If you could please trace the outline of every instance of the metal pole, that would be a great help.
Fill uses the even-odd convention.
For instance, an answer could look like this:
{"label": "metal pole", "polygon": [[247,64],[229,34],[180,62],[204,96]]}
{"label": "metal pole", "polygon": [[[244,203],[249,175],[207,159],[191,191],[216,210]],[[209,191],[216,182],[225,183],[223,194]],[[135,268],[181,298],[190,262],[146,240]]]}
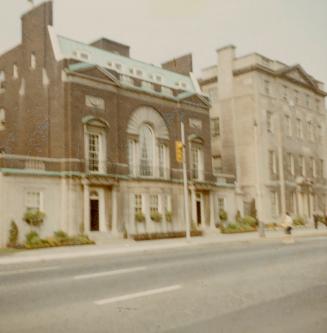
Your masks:
{"label": "metal pole", "polygon": [[183,147],[183,175],[184,195],[184,208],[186,228],[186,240],[190,240],[191,239],[190,228],[189,207],[188,192],[188,181],[187,177],[186,158],[186,147],[185,138],[184,123],[185,122],[181,121],[181,136]]}

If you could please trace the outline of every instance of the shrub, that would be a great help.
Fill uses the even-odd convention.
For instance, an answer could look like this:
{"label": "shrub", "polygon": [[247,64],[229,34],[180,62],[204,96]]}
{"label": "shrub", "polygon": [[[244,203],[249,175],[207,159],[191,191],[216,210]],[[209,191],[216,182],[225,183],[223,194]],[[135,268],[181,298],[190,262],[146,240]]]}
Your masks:
{"label": "shrub", "polygon": [[45,216],[45,213],[38,210],[27,210],[24,215],[23,218],[24,221],[31,226],[39,227],[39,226],[43,224]]}
{"label": "shrub", "polygon": [[54,233],[54,237],[58,239],[69,239],[69,237],[64,231],[60,230],[55,232]]}
{"label": "shrub", "polygon": [[303,226],[305,225],[305,221],[303,217],[299,217],[299,216],[295,218],[294,217],[293,224],[295,226]]}
{"label": "shrub", "polygon": [[39,236],[39,234],[35,231],[31,231],[25,235],[26,239],[26,244],[38,244],[42,243],[42,241]]}
{"label": "shrub", "polygon": [[144,216],[143,212],[137,212],[139,213],[135,213],[135,221],[142,223],[140,222],[145,222],[145,214]]}
{"label": "shrub", "polygon": [[[149,233],[133,235],[133,239],[136,241],[152,240],[159,239],[178,238],[182,238],[186,236],[186,232],[184,231],[179,231],[175,232],[167,232],[153,233]],[[203,235],[202,231],[197,230],[193,230],[192,229],[191,234],[192,237],[201,236]]]}
{"label": "shrub", "polygon": [[159,223],[162,221],[162,216],[159,212],[155,211],[156,212],[152,212],[150,216],[152,221]]}
{"label": "shrub", "polygon": [[234,222],[236,223],[231,223],[225,227],[222,227],[221,230],[222,233],[227,233],[225,234],[234,233],[238,233],[255,231],[256,229],[256,228],[248,224],[244,223],[240,223]]}
{"label": "shrub", "polygon": [[18,227],[16,223],[13,221],[11,221],[11,226],[9,232],[8,246],[11,247],[15,247],[17,244],[19,233]]}
{"label": "shrub", "polygon": [[246,216],[241,219],[241,224],[246,225],[248,225],[252,227],[253,228],[257,227],[257,221],[254,217],[250,216]]}
{"label": "shrub", "polygon": [[235,216],[235,221],[237,222],[241,222],[242,219],[241,214],[239,210],[237,210],[237,212]]}
{"label": "shrub", "polygon": [[228,220],[228,216],[227,212],[223,209],[221,208],[219,211],[219,219],[222,221],[226,221]]}
{"label": "shrub", "polygon": [[171,211],[167,211],[165,215],[166,221],[171,223],[172,221],[173,215],[172,217],[172,212]]}

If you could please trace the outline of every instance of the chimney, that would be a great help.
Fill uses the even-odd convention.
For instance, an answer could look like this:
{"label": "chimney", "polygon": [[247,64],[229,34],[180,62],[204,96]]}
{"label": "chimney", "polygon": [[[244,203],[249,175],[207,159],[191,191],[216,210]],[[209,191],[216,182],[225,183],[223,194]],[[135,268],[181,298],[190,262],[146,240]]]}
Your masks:
{"label": "chimney", "polygon": [[217,50],[218,62],[218,72],[217,74],[219,79],[218,82],[218,86],[219,98],[228,98],[233,96],[233,68],[235,56],[235,51],[236,47],[233,45],[228,45]]}
{"label": "chimney", "polygon": [[193,72],[193,64],[192,55],[191,53],[177,58],[175,58],[166,62],[161,65],[164,69],[172,71],[181,74],[185,75],[189,75],[190,72]]}

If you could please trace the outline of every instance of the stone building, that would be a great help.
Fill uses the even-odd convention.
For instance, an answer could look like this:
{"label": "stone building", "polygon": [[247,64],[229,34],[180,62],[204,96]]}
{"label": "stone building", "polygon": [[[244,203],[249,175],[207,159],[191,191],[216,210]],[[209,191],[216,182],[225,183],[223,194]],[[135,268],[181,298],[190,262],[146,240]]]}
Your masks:
{"label": "stone building", "polygon": [[[175,142],[181,140],[180,121],[185,124],[190,199],[190,212],[193,223],[206,230],[214,227],[217,219],[220,192],[229,197],[229,210],[233,211],[234,183],[229,180],[221,180],[220,188],[212,172],[210,135],[209,100],[201,91],[198,83],[189,72],[191,61],[182,74],[133,59],[129,56],[129,46],[103,38],[89,45],[57,35],[53,26],[52,1],[46,1],[22,16],[22,43],[0,57],[0,246],[6,243],[10,221],[18,223],[22,239],[29,228],[21,219],[26,210],[35,209],[46,212],[46,220],[40,231],[42,237],[60,229],[74,235],[81,229],[95,237],[128,235],[171,230],[183,230],[185,226],[183,204],[182,167],[175,158]],[[145,219],[144,223],[136,222],[135,215],[143,212]],[[159,212],[162,222],[154,222],[151,217]]]}
{"label": "stone building", "polygon": [[326,112],[324,100],[326,95],[323,84],[311,76],[299,65],[289,66],[279,61],[273,60],[256,53],[236,58],[234,46],[228,46],[217,50],[217,64],[203,70],[200,84],[203,90],[211,97],[212,105],[210,112],[212,131],[212,149],[214,175],[227,174],[234,175],[237,180],[237,193],[243,198],[245,214],[248,212],[250,200],[255,200],[259,218],[266,223],[276,222],[288,211],[295,216],[302,216],[311,221],[314,212],[326,213],[326,196],[327,192],[326,181]]}

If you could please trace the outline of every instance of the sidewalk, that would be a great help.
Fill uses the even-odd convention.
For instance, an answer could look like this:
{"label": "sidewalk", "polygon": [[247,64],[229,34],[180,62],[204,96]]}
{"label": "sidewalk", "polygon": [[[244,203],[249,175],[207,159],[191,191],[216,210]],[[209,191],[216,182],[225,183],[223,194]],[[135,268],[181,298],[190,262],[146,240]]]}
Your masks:
{"label": "sidewalk", "polygon": [[[282,230],[266,231],[266,238],[260,238],[257,232],[244,233],[240,234],[222,234],[218,231],[203,237],[194,237],[188,243],[184,238],[180,239],[155,240],[151,241],[141,241],[137,242],[130,240],[122,240],[113,244],[102,245],[77,246],[52,248],[33,250],[29,250],[6,255],[0,257],[0,265],[10,264],[27,263],[77,258],[90,257],[104,255],[114,255],[121,254],[136,253],[166,249],[182,248],[199,245],[210,244],[220,244],[244,242],[260,242],[281,240],[284,235]],[[313,237],[327,237],[327,228],[311,229],[295,229],[293,232],[294,238]]]}

